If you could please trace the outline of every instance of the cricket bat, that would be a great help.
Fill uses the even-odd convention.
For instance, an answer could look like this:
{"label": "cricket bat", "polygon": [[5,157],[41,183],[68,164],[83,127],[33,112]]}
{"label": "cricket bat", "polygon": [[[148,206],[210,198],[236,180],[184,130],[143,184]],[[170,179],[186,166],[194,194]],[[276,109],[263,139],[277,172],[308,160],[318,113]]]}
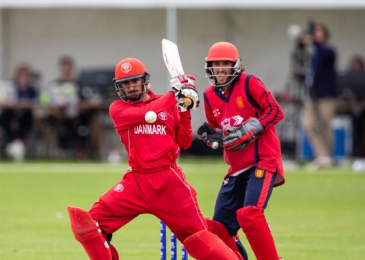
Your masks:
{"label": "cricket bat", "polygon": [[[162,46],[163,58],[166,66],[172,78],[176,77],[179,75],[185,75],[182,65],[178,50],[178,48],[176,44],[166,39],[162,39]],[[186,97],[184,99],[185,106],[187,107],[191,105],[192,101],[190,98]],[[217,149],[219,146],[218,142],[213,142],[211,146],[213,149]]]}
{"label": "cricket bat", "polygon": [[[179,75],[185,75],[182,65],[178,50],[178,48],[176,44],[166,39],[162,39],[162,48],[163,58],[166,66],[172,78],[176,77]],[[184,99],[185,106],[187,107],[191,105],[192,101],[190,98],[186,97]]]}

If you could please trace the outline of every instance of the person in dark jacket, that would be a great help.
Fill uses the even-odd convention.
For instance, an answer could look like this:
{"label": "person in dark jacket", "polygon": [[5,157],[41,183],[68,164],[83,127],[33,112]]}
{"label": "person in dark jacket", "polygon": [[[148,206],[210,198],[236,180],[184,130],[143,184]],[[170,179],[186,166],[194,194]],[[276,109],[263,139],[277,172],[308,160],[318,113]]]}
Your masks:
{"label": "person in dark jacket", "polygon": [[314,24],[312,35],[307,35],[306,44],[313,44],[314,52],[311,58],[311,69],[307,77],[306,82],[309,89],[309,95],[305,102],[304,107],[303,123],[307,134],[314,149],[315,156],[314,165],[319,168],[329,168],[333,166],[332,151],[334,141],[331,126],[331,122],[334,116],[336,108],[337,88],[336,78],[337,78],[335,65],[336,59],[336,53],[333,47],[328,44],[329,37],[329,33],[326,27],[321,24]]}

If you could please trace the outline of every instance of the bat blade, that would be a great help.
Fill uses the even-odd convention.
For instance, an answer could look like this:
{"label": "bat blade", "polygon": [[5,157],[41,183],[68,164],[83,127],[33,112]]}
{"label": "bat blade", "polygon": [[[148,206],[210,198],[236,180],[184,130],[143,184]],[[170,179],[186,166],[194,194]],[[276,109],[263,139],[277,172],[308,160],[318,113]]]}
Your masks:
{"label": "bat blade", "polygon": [[[182,65],[178,50],[178,48],[176,44],[166,39],[162,39],[162,48],[163,58],[166,66],[172,78],[176,77],[179,75],[185,75]],[[185,107],[189,107],[192,103],[191,99],[187,97],[183,98],[183,99],[185,106]]]}
{"label": "bat blade", "polygon": [[174,43],[166,39],[162,39],[162,46],[163,58],[166,66],[172,78],[176,77],[179,75],[183,75],[185,74],[182,66],[181,61],[179,54],[177,45]]}

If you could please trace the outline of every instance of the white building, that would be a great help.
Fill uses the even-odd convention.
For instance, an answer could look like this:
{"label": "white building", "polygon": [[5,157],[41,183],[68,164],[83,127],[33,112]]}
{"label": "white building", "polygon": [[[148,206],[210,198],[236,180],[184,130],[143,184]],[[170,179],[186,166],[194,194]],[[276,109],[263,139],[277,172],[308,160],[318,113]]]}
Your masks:
{"label": "white building", "polygon": [[[261,78],[268,88],[275,92],[283,89],[289,74],[289,55],[294,43],[287,36],[287,27],[294,23],[305,27],[310,18],[328,25],[332,35],[331,41],[338,51],[338,65],[341,69],[346,67],[351,56],[355,54],[365,54],[365,1],[355,0],[342,1],[334,0],[308,0],[304,1],[272,0],[242,1],[194,0],[177,1],[173,0],[136,0],[132,1],[120,0],[70,0],[66,1],[54,0],[0,0],[0,79],[6,79],[12,76],[15,65],[24,62],[30,63],[33,69],[42,75],[42,86],[58,76],[57,61],[60,56],[66,54],[74,57],[78,68],[113,68],[120,59],[127,57],[135,57],[142,60],[151,74],[152,89],[158,93],[164,93],[167,88],[167,72],[161,54],[161,38],[168,38],[178,42],[185,73],[195,75],[198,88],[201,92],[209,85],[204,73],[204,60],[211,45],[218,41],[230,41],[237,46],[249,72]],[[194,132],[205,119],[203,108],[193,114]]]}

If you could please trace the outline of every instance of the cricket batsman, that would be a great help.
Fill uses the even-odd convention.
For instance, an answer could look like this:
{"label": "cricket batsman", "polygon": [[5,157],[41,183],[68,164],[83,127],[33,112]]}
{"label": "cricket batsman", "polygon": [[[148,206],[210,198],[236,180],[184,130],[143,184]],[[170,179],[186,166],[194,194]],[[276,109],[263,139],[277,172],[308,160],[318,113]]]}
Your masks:
{"label": "cricket batsman", "polygon": [[[217,143],[224,147],[224,160],[230,166],[221,186],[216,202],[213,220],[208,222],[211,231],[216,234],[221,233],[220,237],[235,251],[239,251],[245,260],[247,260],[247,254],[236,234],[241,227],[255,255],[258,260],[275,260],[279,259],[270,228],[265,218],[264,211],[274,187],[284,184],[284,175],[282,163],[280,143],[275,131],[274,125],[283,119],[284,115],[278,103],[272,94],[258,78],[251,74],[244,73],[244,69],[237,49],[233,44],[226,42],[218,42],[211,47],[206,60],[205,71],[211,85],[204,91],[204,101],[206,117],[208,123],[204,123],[198,130],[198,137],[210,146]],[[221,226],[224,226],[230,237],[225,234]],[[236,243],[232,243],[233,236]]]}
{"label": "cricket batsman", "polygon": [[[188,183],[182,169],[175,164],[181,149],[187,149],[191,144],[192,138],[191,115],[190,110],[198,105],[199,97],[193,82],[194,77],[185,75],[172,79],[170,91],[163,95],[155,95],[150,88],[150,76],[142,62],[134,58],[125,58],[116,65],[114,84],[120,100],[113,102],[110,107],[110,115],[114,122],[114,126],[127,150],[131,169],[125,172],[121,181],[100,197],[98,201],[92,206],[89,212],[75,207],[68,207],[72,231],[76,240],[80,242],[91,260],[119,260],[118,253],[111,243],[112,234],[139,215],[147,213],[152,214],[163,221],[169,227],[191,256],[199,260],[217,259],[222,260],[234,260],[239,259],[239,253],[235,253],[217,236],[207,231],[207,224],[199,209],[194,188]],[[188,96],[192,102],[188,107],[183,103],[176,102]],[[190,94],[185,97],[183,93]]]}

